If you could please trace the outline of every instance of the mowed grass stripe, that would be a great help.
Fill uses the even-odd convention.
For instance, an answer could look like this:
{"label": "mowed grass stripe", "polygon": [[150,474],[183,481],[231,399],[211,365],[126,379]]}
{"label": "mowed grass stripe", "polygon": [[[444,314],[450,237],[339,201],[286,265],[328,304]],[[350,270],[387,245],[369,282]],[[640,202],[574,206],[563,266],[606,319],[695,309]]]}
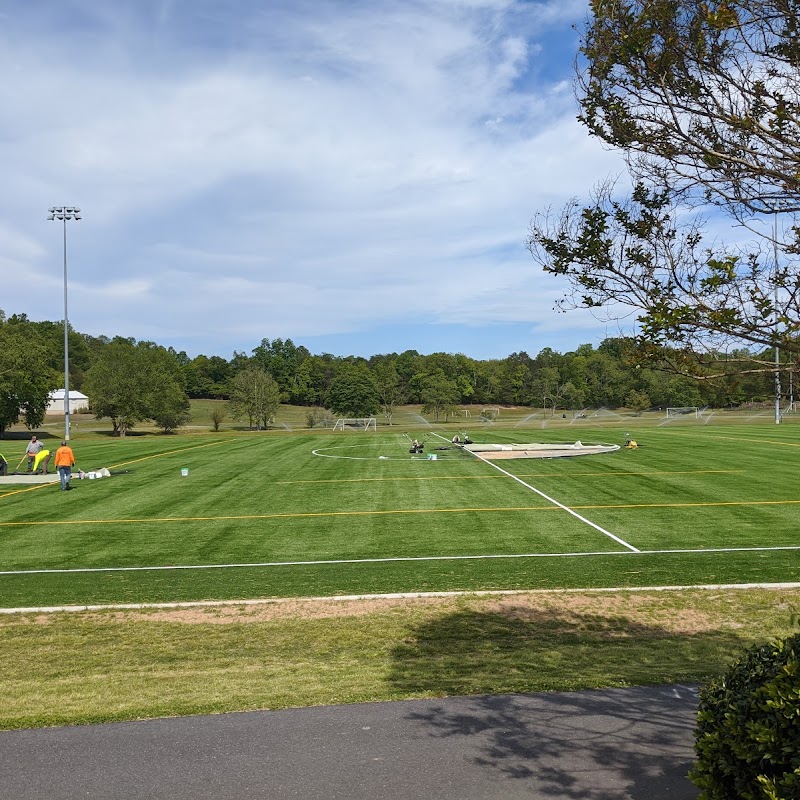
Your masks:
{"label": "mowed grass stripe", "polygon": [[239,515],[223,515],[215,516],[109,519],[41,520],[18,522],[0,522],[0,527],[12,527],[60,525],[75,525],[163,523],[178,522],[214,522],[246,520],[293,519],[329,517],[415,515],[423,514],[492,513],[543,511],[555,511],[560,510],[555,506],[520,507],[498,508],[487,507],[481,508],[403,509],[399,510],[337,511]]}
{"label": "mowed grass stripe", "polygon": [[230,441],[217,441],[198,445],[193,445],[189,447],[184,447],[149,455],[112,465],[109,469],[116,469],[133,465],[134,464],[158,458],[191,452],[211,447],[216,447],[225,444],[230,444]]}
{"label": "mowed grass stripe", "polygon": [[[56,491],[7,497],[1,505],[0,564],[4,570],[264,563],[337,563],[341,567],[289,567],[271,574],[199,575],[106,579],[4,577],[0,582],[1,605],[37,605],[43,600],[131,597],[154,598],[318,594],[365,591],[507,586],[605,585],[620,578],[638,583],[732,580],[784,580],[800,568],[797,549],[766,557],[763,545],[792,547],[798,543],[800,493],[792,497],[797,464],[792,452],[745,441],[697,437],[693,447],[672,431],[648,431],[640,450],[536,464],[510,460],[502,463],[514,477],[534,477],[567,507],[587,513],[641,550],[685,553],[626,563],[624,576],[602,557],[574,562],[575,573],[538,558],[551,553],[577,554],[611,548],[569,515],[525,513],[558,509],[536,497],[520,495],[520,485],[471,458],[427,462],[376,456],[393,453],[391,437],[375,436],[358,445],[372,460],[321,459],[310,454],[313,448],[342,441],[334,436],[298,432],[281,437],[259,433],[210,438],[181,448],[166,436],[126,442],[78,442],[75,449],[84,468],[113,463],[129,472],[100,481],[81,481],[69,495]],[[509,554],[536,554],[535,560],[512,563],[491,559]],[[441,563],[441,568],[395,559],[459,558]],[[531,433],[533,439],[564,440],[556,430]],[[582,441],[603,440],[602,433],[581,429]],[[692,552],[729,552],[734,547],[739,555],[697,557]],[[179,477],[183,465],[191,469],[189,478]]]}
{"label": "mowed grass stripe", "polygon": [[[39,574],[63,574],[204,570],[238,569],[253,569],[277,567],[304,567],[334,565],[347,565],[419,562],[476,561],[482,560],[572,558],[617,556],[692,555],[723,553],[763,553],[800,551],[800,544],[754,547],[687,548],[633,551],[626,549],[609,551],[565,552],[502,553],[467,555],[413,556],[390,556],[375,558],[349,558],[303,561],[252,562],[221,564],[154,565],[119,567],[87,567],[79,568],[14,570],[0,571],[2,576],[23,576]],[[689,586],[673,586],[661,588],[693,588]],[[609,587],[616,592],[622,587]],[[642,587],[652,590],[658,587]]]}
{"label": "mowed grass stripe", "polygon": [[[527,512],[554,511],[563,510],[558,506],[522,506],[516,507],[494,508],[490,507],[354,511],[306,512],[251,515],[224,515],[216,516],[108,519],[40,520],[17,522],[0,522],[0,527],[46,526],[55,525],[63,526],[76,525],[163,523],[208,522],[247,520],[291,519],[328,517],[438,514]],[[796,505],[800,504],[800,499],[792,500],[717,501],[689,503],[609,504],[575,505],[569,507],[576,510],[641,509],[674,508],[689,509],[698,507]]]}
{"label": "mowed grass stripe", "polygon": [[[744,472],[744,470],[706,470],[657,470],[646,472],[625,471],[603,472],[586,472],[565,474],[541,473],[519,474],[520,478],[556,478],[599,477],[647,477],[655,475],[727,474],[735,474]],[[308,484],[312,485],[330,483],[361,483],[395,481],[427,481],[450,480],[495,480],[508,479],[506,475],[456,475],[451,476],[422,476],[400,477],[360,478],[312,480],[276,481],[276,485],[297,485]]]}

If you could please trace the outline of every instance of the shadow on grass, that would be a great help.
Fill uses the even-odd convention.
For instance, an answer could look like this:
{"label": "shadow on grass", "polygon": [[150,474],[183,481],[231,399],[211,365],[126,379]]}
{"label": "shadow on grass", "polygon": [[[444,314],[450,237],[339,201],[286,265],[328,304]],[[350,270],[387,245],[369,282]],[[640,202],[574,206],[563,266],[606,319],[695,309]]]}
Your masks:
{"label": "shadow on grass", "polygon": [[45,431],[13,431],[5,430],[0,435],[0,439],[8,442],[17,441],[22,441],[27,443],[34,434],[40,440],[58,439],[63,438],[63,433],[53,433]]}
{"label": "shadow on grass", "polygon": [[[556,611],[525,611],[500,613],[461,611],[424,623],[392,651],[391,683],[396,691],[412,694],[463,695],[444,702],[432,701],[426,711],[411,715],[434,737],[465,737],[465,760],[496,772],[499,780],[522,781],[533,796],[601,800],[616,798],[697,798],[697,792],[685,776],[692,765],[695,716],[697,697],[693,684],[721,671],[749,642],[725,631],[678,635],[663,628],[630,622],[623,617],[595,616]],[[627,685],[637,688],[561,693],[524,694],[548,689],[561,691]]]}

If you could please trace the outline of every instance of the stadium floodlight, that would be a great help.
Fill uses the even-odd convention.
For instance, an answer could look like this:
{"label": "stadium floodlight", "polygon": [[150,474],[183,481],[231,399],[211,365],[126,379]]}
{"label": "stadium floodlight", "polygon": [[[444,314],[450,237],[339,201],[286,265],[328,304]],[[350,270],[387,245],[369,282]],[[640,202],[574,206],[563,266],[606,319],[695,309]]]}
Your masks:
{"label": "stadium floodlight", "polygon": [[68,220],[81,220],[80,208],[73,206],[62,206],[60,207],[50,207],[48,221],[62,220],[63,228],[63,284],[64,306],[64,422],[65,429],[64,436],[65,442],[70,440],[70,416],[69,383],[68,302],[67,244],[66,224]]}

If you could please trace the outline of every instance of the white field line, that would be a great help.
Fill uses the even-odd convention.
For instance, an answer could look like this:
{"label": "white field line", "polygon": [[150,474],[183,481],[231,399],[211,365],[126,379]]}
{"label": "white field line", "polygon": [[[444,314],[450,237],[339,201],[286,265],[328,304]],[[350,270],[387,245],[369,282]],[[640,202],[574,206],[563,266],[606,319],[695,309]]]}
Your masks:
{"label": "white field line", "polygon": [[[639,549],[630,544],[579,514],[536,488],[477,453],[471,451],[467,451],[483,462],[516,481],[523,486],[537,494],[549,502],[565,511],[596,530],[633,552],[638,553]],[[432,434],[445,441],[449,441],[446,438],[436,433]]]}
{"label": "white field line", "polygon": [[710,548],[664,550],[608,551],[545,553],[454,555],[409,557],[392,557],[357,559],[339,559],[300,561],[179,565],[158,565],[127,567],[56,568],[23,570],[10,570],[0,571],[0,576],[19,576],[45,574],[66,574],[186,570],[240,569],[274,567],[315,566],[350,564],[355,565],[377,563],[452,561],[545,558],[574,558],[604,556],[627,556],[699,554],[751,552],[800,551],[800,544],[786,546]]}
{"label": "white field line", "polygon": [[196,601],[94,605],[48,606],[36,607],[0,608],[0,614],[48,613],[115,610],[172,609],[269,605],[288,603],[329,601],[334,602],[461,597],[506,596],[537,594],[555,594],[643,592],[745,590],[800,590],[800,583],[748,583],[743,584],[679,585],[628,587],[576,588],[512,590],[486,590],[439,592],[420,592],[308,597]]}

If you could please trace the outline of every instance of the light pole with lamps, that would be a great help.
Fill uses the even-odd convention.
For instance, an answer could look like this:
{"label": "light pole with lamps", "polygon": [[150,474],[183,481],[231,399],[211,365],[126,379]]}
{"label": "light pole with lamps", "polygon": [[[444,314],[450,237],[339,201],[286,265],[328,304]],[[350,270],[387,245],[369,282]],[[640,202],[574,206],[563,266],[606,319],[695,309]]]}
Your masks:
{"label": "light pole with lamps", "polygon": [[69,375],[68,315],[67,268],[67,245],[66,222],[70,220],[81,220],[80,208],[70,206],[50,207],[48,221],[60,220],[63,224],[63,269],[64,313],[64,393],[65,441],[69,441],[70,437]]}

